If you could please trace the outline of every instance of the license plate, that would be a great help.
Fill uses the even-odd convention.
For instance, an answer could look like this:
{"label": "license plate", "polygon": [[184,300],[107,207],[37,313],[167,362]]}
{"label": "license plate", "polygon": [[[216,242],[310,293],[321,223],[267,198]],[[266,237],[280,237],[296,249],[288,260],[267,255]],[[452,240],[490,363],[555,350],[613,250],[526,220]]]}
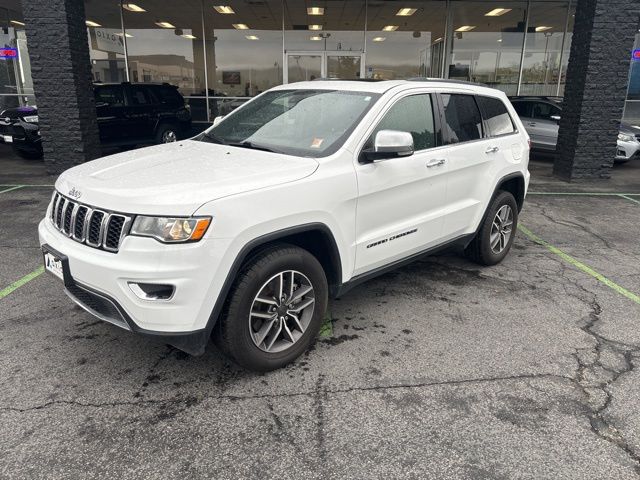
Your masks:
{"label": "license plate", "polygon": [[13,141],[13,137],[10,135],[3,135],[3,139],[5,143],[12,143]]}
{"label": "license plate", "polygon": [[64,281],[64,273],[62,259],[57,258],[54,254],[44,251],[44,265],[46,270],[54,275],[60,279]]}

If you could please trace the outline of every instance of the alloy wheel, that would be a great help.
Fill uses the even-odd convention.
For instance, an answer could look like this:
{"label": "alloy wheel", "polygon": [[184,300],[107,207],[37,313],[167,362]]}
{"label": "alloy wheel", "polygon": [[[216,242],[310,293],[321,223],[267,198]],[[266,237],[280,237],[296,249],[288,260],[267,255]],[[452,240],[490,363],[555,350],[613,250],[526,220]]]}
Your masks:
{"label": "alloy wheel", "polygon": [[176,133],[172,130],[168,130],[162,133],[162,143],[171,143],[177,141],[177,137]]}
{"label": "alloy wheel", "polygon": [[255,345],[264,352],[273,353],[281,352],[291,347],[301,338],[307,329],[313,316],[315,301],[315,295],[313,286],[308,277],[297,271],[289,270],[278,273],[265,282],[252,302],[249,318],[249,328],[251,337]]}
{"label": "alloy wheel", "polygon": [[490,246],[493,253],[498,254],[504,250],[508,244],[512,234],[513,224],[513,212],[511,206],[507,205],[503,205],[497,212],[492,223],[490,235]]}

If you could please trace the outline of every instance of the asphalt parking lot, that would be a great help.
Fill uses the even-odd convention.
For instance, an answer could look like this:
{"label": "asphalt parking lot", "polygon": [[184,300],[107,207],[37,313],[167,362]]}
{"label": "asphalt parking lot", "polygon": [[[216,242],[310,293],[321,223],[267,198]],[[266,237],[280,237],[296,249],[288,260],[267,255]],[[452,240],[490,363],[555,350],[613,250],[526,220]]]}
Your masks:
{"label": "asphalt parking lot", "polygon": [[330,305],[331,318],[314,348],[289,368],[263,375],[244,372],[223,359],[212,344],[203,357],[191,357],[167,346],[151,343],[95,319],[68,301],[56,279],[39,271],[41,259],[35,228],[52,194],[51,180],[36,163],[21,167],[0,155],[0,361],[0,478],[359,478],[537,478],[623,479],[640,477],[640,327],[640,159],[614,170],[614,180],[604,184],[566,184],[552,180],[546,164],[532,165],[534,179],[520,219],[522,226],[509,256],[498,266],[482,269],[453,253],[429,258],[361,285]]}

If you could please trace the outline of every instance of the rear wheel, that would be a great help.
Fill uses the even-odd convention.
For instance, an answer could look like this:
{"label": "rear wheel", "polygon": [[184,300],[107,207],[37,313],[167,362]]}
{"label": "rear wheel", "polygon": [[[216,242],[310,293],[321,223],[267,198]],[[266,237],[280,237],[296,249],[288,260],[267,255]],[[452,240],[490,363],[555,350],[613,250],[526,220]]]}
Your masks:
{"label": "rear wheel", "polygon": [[229,296],[222,316],[216,326],[215,341],[224,353],[244,368],[257,371],[268,371],[283,367],[298,357],[313,343],[322,324],[328,301],[328,287],[324,270],[316,258],[306,250],[293,246],[281,245],[261,252],[247,263],[238,276]]}
{"label": "rear wheel", "polygon": [[178,134],[177,130],[175,126],[170,124],[161,124],[158,128],[156,135],[156,144],[172,143],[178,141]]}
{"label": "rear wheel", "polygon": [[500,191],[493,199],[489,206],[487,213],[476,235],[464,252],[472,261],[484,265],[494,265],[502,261],[509,251],[513,242],[518,218],[518,208],[515,198],[510,192]]}

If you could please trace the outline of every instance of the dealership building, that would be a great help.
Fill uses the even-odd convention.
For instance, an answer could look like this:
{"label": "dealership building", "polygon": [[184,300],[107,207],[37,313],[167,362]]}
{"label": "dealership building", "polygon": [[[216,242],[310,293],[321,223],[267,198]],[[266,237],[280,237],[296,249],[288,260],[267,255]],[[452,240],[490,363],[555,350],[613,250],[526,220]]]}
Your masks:
{"label": "dealership building", "polygon": [[46,164],[51,174],[100,155],[92,82],[166,82],[177,86],[189,104],[195,125],[204,128],[217,116],[275,85],[317,78],[370,79],[400,79],[416,77],[431,77],[480,82],[512,95],[564,96],[554,173],[562,178],[608,178],[615,154],[620,119],[640,125],[640,50],[639,22],[640,0],[497,1],[449,0],[408,1],[400,0],[139,0],[0,0],[1,17],[0,102],[3,108],[37,103]]}

